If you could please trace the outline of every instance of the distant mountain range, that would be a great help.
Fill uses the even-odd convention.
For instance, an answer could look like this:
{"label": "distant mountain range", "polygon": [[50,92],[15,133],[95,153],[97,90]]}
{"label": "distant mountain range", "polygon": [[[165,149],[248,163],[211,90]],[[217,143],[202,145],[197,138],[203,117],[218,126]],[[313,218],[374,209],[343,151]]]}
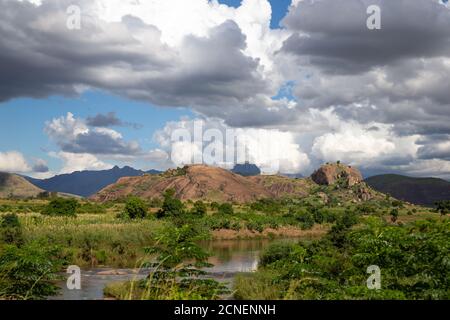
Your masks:
{"label": "distant mountain range", "polygon": [[236,164],[232,170],[231,171],[242,176],[256,176],[261,174],[261,171],[259,167],[254,164],[252,164],[248,162],[247,162],[243,164]]}
{"label": "distant mountain range", "polygon": [[429,206],[433,206],[437,201],[446,200],[450,200],[450,182],[436,178],[416,178],[393,174],[385,174],[368,178],[364,181],[374,189],[383,193],[390,194],[392,197],[412,203]]}
{"label": "distant mountain range", "polygon": [[[109,170],[95,171],[79,171],[68,174],[58,175],[48,179],[36,179],[29,177],[10,174],[0,173],[0,197],[7,197],[12,195],[25,197],[34,196],[44,190],[46,191],[64,193],[86,197],[90,197],[109,186],[117,183],[121,178],[132,177],[140,177],[147,174],[154,175],[161,174],[161,171],[153,170],[146,171],[138,170],[128,166],[121,168],[117,166]],[[364,181],[373,189],[382,193],[389,194],[395,198],[419,205],[433,206],[439,200],[450,200],[450,182],[436,178],[416,178],[393,174],[385,174],[368,178]],[[231,171],[245,177],[253,178],[244,183],[266,184],[271,179],[276,179],[260,175],[260,171],[258,167],[252,164],[247,163],[238,165]],[[302,178],[302,175],[280,175],[276,183],[268,190],[262,191],[257,188],[254,190],[261,191],[264,196],[265,192],[276,193],[282,190],[291,192],[295,187],[289,179],[282,180],[281,176],[292,178]],[[206,189],[200,188],[194,192],[223,192],[224,184],[220,184],[217,191],[209,189],[216,186],[202,181],[201,185],[209,185]],[[237,186],[235,190],[230,190],[230,198],[240,199]],[[216,173],[204,179],[214,179],[226,173]],[[257,198],[256,194],[252,194],[245,198]],[[177,184],[184,185],[186,181],[181,182],[177,180]],[[164,189],[154,191],[158,194]],[[151,180],[150,186],[156,181]],[[248,186],[239,191],[243,192]]]}
{"label": "distant mountain range", "polygon": [[47,191],[54,192],[60,192],[78,195],[84,197],[88,197],[96,193],[107,186],[114,183],[119,179],[123,177],[130,177],[141,176],[145,174],[158,174],[162,171],[152,170],[146,171],[138,170],[128,166],[121,168],[117,166],[109,170],[93,171],[79,171],[68,174],[58,175],[48,179],[37,179],[29,177],[23,177],[34,185]]}

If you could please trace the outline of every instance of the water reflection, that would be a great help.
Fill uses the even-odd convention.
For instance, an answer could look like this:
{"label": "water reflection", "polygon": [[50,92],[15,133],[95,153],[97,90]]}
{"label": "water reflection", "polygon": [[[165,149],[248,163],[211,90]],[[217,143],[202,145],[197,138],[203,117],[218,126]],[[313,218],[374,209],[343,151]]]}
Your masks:
{"label": "water reflection", "polygon": [[219,240],[209,241],[201,243],[202,247],[212,254],[209,260],[209,262],[215,266],[204,270],[214,273],[226,273],[249,272],[255,271],[257,269],[260,253],[273,242],[291,242],[298,241],[295,239],[271,240],[269,239],[254,239],[250,240]]}
{"label": "water reflection", "polygon": [[[212,279],[230,284],[234,275],[239,272],[252,272],[257,269],[260,253],[273,242],[297,242],[299,239],[284,239],[280,240],[258,239],[250,240],[220,240],[206,241],[199,244],[211,254],[209,262],[215,266],[208,268],[204,268]],[[93,269],[82,270],[82,276],[81,280],[82,290],[71,290],[67,289],[65,282],[60,283],[61,290],[59,295],[50,299],[67,300],[95,300],[104,298],[103,290],[107,284],[145,278],[150,270],[93,268]]]}

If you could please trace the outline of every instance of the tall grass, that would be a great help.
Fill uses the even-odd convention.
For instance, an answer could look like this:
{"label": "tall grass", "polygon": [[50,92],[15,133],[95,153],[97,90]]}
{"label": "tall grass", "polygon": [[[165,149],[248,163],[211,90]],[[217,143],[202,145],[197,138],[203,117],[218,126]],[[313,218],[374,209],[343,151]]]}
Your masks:
{"label": "tall grass", "polygon": [[86,214],[80,215],[76,218],[64,217],[50,217],[34,213],[19,216],[23,229],[23,235],[26,242],[37,240],[45,240],[49,243],[61,245],[69,261],[80,266],[96,266],[107,265],[113,267],[134,267],[134,262],[145,254],[143,248],[152,244],[155,232],[165,226],[167,222],[154,220],[126,221],[115,218],[113,213],[103,214]]}

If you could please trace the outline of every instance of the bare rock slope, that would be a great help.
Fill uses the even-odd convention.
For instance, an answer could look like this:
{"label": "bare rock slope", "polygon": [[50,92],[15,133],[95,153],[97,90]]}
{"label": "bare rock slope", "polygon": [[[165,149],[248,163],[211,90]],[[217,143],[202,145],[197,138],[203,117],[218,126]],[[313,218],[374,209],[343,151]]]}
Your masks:
{"label": "bare rock slope", "polygon": [[364,180],[359,170],[350,166],[345,165],[341,164],[327,164],[322,166],[317,170],[313,173],[311,177],[314,182],[320,185],[329,185],[338,184],[342,186],[350,187],[360,183]]}

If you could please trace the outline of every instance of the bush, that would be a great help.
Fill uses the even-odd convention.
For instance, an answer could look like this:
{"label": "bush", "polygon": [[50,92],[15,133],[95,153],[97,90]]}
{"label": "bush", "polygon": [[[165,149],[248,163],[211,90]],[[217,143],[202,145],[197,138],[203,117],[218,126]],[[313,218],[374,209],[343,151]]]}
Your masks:
{"label": "bush", "polygon": [[52,216],[69,216],[74,217],[76,216],[76,212],[79,205],[78,201],[74,199],[55,198],[57,199],[55,199],[51,200],[47,206],[41,211],[42,214]]}
{"label": "bush", "polygon": [[450,213],[450,200],[446,200],[444,201],[440,201],[436,203],[436,210],[442,215],[444,215]]}
{"label": "bush", "polygon": [[335,224],[332,227],[327,236],[335,246],[339,248],[343,246],[345,239],[346,233],[350,230],[353,225],[357,224],[358,218],[356,214],[350,211],[346,211],[342,216],[338,217]]}
{"label": "bush", "polygon": [[131,197],[127,199],[125,207],[125,216],[131,219],[141,219],[146,217],[148,208],[146,203],[141,199],[137,197]]}
{"label": "bush", "polygon": [[[314,226],[315,222],[315,218],[313,213],[310,211],[304,211],[296,210],[298,211],[293,211],[294,209],[290,208],[290,213],[293,217],[300,225],[301,228],[305,230],[310,229]],[[316,212],[319,210],[314,210],[312,211]]]}
{"label": "bush", "polygon": [[196,216],[200,216],[201,217],[207,214],[207,208],[205,204],[201,201],[196,201],[190,213]]}
{"label": "bush", "polygon": [[399,212],[397,208],[393,208],[390,213],[391,217],[391,221],[395,223],[397,221],[399,214]]}
{"label": "bush", "polygon": [[264,227],[262,223],[257,221],[251,221],[247,223],[247,228],[252,231],[264,232]]}
{"label": "bush", "polygon": [[165,191],[163,203],[161,208],[157,213],[157,218],[172,217],[178,217],[184,214],[184,205],[180,200],[175,198],[175,190],[173,189],[169,189]]}
{"label": "bush", "polygon": [[106,209],[104,205],[90,202],[84,202],[79,205],[76,212],[79,214],[87,213],[88,214],[102,214],[106,213]]}
{"label": "bush", "polygon": [[55,295],[58,289],[54,282],[57,278],[56,274],[62,269],[63,261],[60,257],[60,252],[58,248],[54,247],[48,247],[41,243],[33,242],[20,247],[13,245],[6,245],[0,249],[0,299],[18,299],[22,300],[33,299],[44,299],[51,295]]}
{"label": "bush", "polygon": [[[416,299],[425,300],[429,299],[442,300],[448,299],[450,292],[450,281],[448,265],[448,252],[450,252],[450,223],[449,219],[422,221],[417,221],[410,225],[399,226],[385,223],[384,219],[369,217],[358,228],[345,230],[344,245],[336,245],[327,237],[317,241],[308,242],[304,241],[294,244],[274,244],[263,252],[257,272],[247,276],[251,278],[244,284],[237,282],[235,297],[243,299],[260,299],[265,296],[265,291],[259,290],[263,285],[268,288],[277,286],[277,295],[272,297],[279,299],[335,300],[358,299]],[[380,267],[382,274],[382,290],[371,290],[367,288],[367,268],[372,264]],[[342,227],[349,225],[340,220]]]}
{"label": "bush", "polygon": [[289,256],[291,254],[293,247],[291,244],[283,243],[279,243],[275,242],[262,252],[259,265],[262,267],[269,265],[275,262],[285,258]]}
{"label": "bush", "polygon": [[222,203],[218,208],[218,212],[219,214],[230,215],[234,214],[234,211],[232,205],[229,203]]}
{"label": "bush", "polygon": [[152,208],[159,208],[161,207],[163,202],[162,201],[161,199],[157,198],[151,198],[149,202],[149,206]]}
{"label": "bush", "polygon": [[1,218],[0,223],[0,238],[4,243],[11,244],[15,244],[19,245],[23,244],[23,237],[21,225],[18,218],[17,214],[7,214]]}

